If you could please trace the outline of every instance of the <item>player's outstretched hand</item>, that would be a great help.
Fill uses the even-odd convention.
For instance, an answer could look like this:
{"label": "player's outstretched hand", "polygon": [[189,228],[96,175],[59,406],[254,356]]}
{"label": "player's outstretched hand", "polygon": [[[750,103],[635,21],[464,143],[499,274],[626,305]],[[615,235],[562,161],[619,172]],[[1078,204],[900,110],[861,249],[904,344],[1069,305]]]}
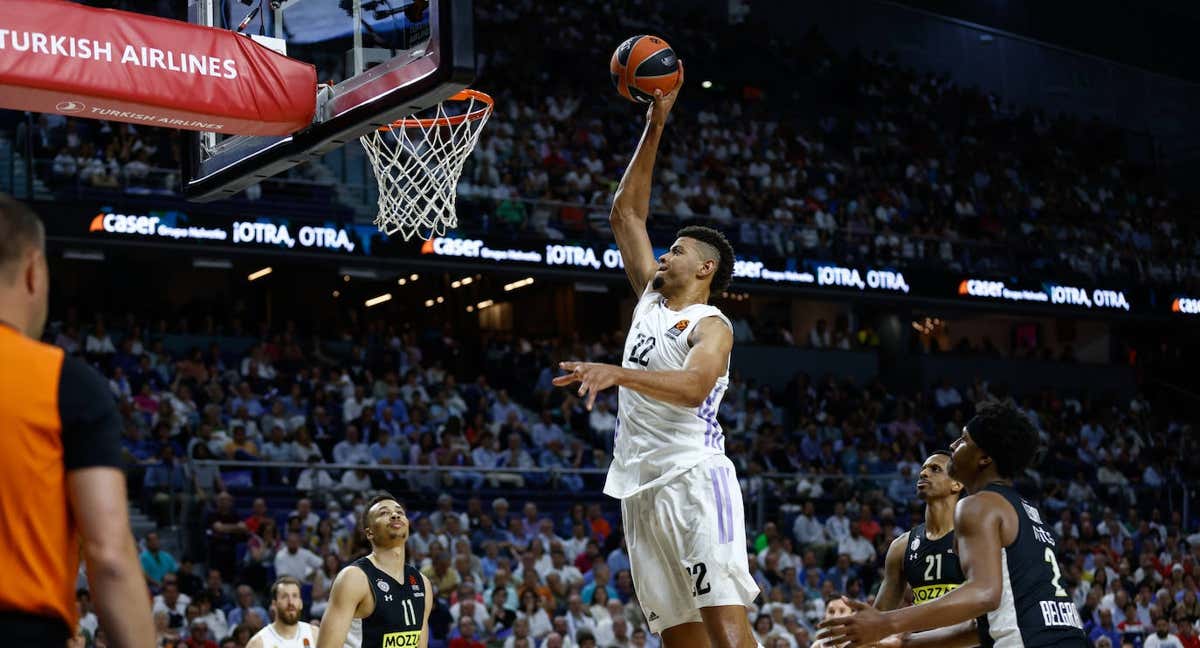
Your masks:
{"label": "player's outstretched hand", "polygon": [[564,387],[579,381],[580,385],[578,392],[579,397],[585,399],[586,410],[591,411],[598,393],[617,384],[617,379],[621,369],[614,365],[598,363],[568,361],[559,363],[560,368],[568,373],[553,379],[552,383],[556,386]]}
{"label": "player's outstretched hand", "polygon": [[683,61],[679,60],[680,71],[679,84],[669,93],[663,94],[661,90],[655,90],[655,100],[649,107],[647,111],[647,120],[651,123],[657,125],[665,125],[668,117],[678,96],[679,92],[683,85],[684,79]]}
{"label": "player's outstretched hand", "polygon": [[883,640],[894,633],[889,629],[889,621],[882,613],[865,603],[842,597],[842,601],[855,612],[850,615],[826,619],[819,624],[820,631],[817,636],[831,645],[841,648],[865,648]]}

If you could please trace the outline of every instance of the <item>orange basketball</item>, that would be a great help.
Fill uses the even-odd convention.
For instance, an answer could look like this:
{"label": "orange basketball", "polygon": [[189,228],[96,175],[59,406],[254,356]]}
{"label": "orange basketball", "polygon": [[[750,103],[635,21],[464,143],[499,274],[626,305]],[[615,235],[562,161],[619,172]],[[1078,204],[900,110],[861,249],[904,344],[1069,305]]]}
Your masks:
{"label": "orange basketball", "polygon": [[614,84],[621,95],[630,100],[652,104],[655,90],[660,90],[665,94],[677,88],[681,80],[681,68],[678,58],[667,42],[655,36],[639,35],[627,39],[615,51],[610,62],[610,71]]}

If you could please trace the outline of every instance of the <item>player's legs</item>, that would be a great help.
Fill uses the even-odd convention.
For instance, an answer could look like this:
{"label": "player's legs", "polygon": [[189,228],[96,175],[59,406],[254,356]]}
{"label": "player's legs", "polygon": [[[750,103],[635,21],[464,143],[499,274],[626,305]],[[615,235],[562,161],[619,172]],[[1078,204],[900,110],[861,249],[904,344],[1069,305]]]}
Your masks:
{"label": "player's legs", "polygon": [[[687,646],[683,638],[694,634],[685,629],[678,632],[667,632],[688,625],[700,628],[699,637],[706,637],[700,614],[690,603],[691,590],[688,578],[678,566],[679,562],[670,542],[664,542],[664,532],[660,529],[655,504],[656,490],[643,492],[622,500],[623,525],[630,563],[631,575],[641,608],[651,632],[663,635],[665,641],[668,634],[678,637],[676,645],[682,648]],[[705,640],[700,646],[708,646]]]}
{"label": "player's legs", "polygon": [[[740,487],[733,464],[727,457],[721,456],[705,463],[708,482],[702,486],[710,486],[716,512],[717,537],[709,556],[718,571],[723,567],[726,577],[724,581],[718,576],[714,585],[741,592],[742,602],[730,604],[727,597],[712,600],[713,605],[703,606],[700,611],[712,648],[753,648],[758,645],[753,635],[745,604],[751,602],[758,593],[758,588],[749,571],[746,548],[745,516]],[[723,521],[725,526],[723,538],[720,526]]]}
{"label": "player's legs", "polygon": [[652,631],[675,636],[681,648],[695,636],[700,622],[709,641],[704,643],[716,647],[753,648],[756,644],[751,633],[745,606],[754,600],[760,591],[749,572],[745,548],[744,514],[740,490],[732,463],[725,456],[714,456],[664,485],[625,501],[626,527],[634,525],[630,556],[635,585]]}
{"label": "player's legs", "polygon": [[753,648],[758,645],[753,636],[745,605],[724,605],[701,608],[700,612],[703,620],[703,626],[710,641],[711,648]]}
{"label": "player's legs", "polygon": [[710,648],[709,634],[705,624],[697,622],[690,622],[664,629],[661,633],[663,648]]}

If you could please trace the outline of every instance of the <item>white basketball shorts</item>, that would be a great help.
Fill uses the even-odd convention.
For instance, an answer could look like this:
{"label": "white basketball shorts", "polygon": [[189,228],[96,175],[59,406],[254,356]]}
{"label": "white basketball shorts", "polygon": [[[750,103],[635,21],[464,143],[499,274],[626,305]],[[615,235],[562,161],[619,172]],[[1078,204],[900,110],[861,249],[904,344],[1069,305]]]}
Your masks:
{"label": "white basketball shorts", "polygon": [[716,455],[662,485],[648,489],[622,500],[623,523],[634,586],[645,617],[653,633],[685,623],[702,621],[700,608],[751,604],[760,592],[748,569],[743,503],[734,465],[725,455]]}

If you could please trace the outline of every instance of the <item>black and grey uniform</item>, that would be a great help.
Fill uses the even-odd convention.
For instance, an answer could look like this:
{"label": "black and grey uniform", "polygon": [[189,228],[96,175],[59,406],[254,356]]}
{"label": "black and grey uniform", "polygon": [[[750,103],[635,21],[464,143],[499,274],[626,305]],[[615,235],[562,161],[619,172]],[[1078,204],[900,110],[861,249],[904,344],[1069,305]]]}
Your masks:
{"label": "black and grey uniform", "polygon": [[904,556],[903,567],[903,574],[913,593],[914,605],[921,605],[942,596],[960,586],[965,580],[954,546],[954,532],[952,531],[933,541],[927,537],[925,524],[921,523],[911,530]]}
{"label": "black and grey uniform", "polygon": [[1083,631],[1078,611],[1062,580],[1062,574],[1055,555],[1057,541],[1050,526],[1043,521],[1037,508],[1021,497],[1015,489],[1008,485],[990,484],[982,489],[1002,495],[1015,510],[1019,525],[1015,540],[1002,549],[1001,575],[1003,580],[1000,606],[977,619],[980,641],[982,648],[1085,648],[1090,645]]}
{"label": "black and grey uniform", "polygon": [[350,563],[365,572],[374,601],[374,610],[370,615],[361,619],[361,629],[362,635],[361,648],[406,648],[418,646],[427,607],[432,605],[430,593],[426,591],[421,573],[412,565],[405,565],[403,582],[398,581],[374,565],[367,556]]}

